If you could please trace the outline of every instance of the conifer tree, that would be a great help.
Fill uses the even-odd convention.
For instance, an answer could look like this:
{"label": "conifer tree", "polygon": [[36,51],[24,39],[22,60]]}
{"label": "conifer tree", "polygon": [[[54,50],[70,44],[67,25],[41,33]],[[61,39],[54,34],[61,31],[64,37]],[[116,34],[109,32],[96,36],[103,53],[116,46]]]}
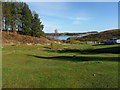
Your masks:
{"label": "conifer tree", "polygon": [[9,2],[6,3],[4,3],[3,6],[4,10],[3,8],[3,16],[5,20],[5,30],[7,30],[7,32],[9,27],[10,29],[12,20],[11,7],[11,3]]}
{"label": "conifer tree", "polygon": [[32,25],[33,23],[32,28],[33,32],[32,35],[38,37],[42,35],[43,35],[43,31],[42,31],[44,26],[40,24],[43,22],[40,22],[40,20],[37,13],[35,12],[33,12],[33,16]]}
{"label": "conifer tree", "polygon": [[22,33],[26,35],[31,35],[31,34],[32,30],[31,32],[32,20],[32,14],[27,4],[25,2],[22,10]]}

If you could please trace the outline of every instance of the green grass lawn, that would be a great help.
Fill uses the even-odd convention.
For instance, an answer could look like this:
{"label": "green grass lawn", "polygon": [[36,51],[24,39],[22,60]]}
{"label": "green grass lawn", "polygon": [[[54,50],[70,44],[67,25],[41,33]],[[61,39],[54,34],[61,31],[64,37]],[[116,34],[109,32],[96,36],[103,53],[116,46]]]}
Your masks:
{"label": "green grass lawn", "polygon": [[49,45],[42,45],[36,46],[38,45],[29,46],[25,45],[15,46],[6,46],[2,49],[3,55],[3,88],[117,88],[118,86],[118,61],[120,58],[117,56],[120,54],[118,50],[118,45],[63,45],[59,44],[54,46],[57,48],[53,50],[49,49]]}

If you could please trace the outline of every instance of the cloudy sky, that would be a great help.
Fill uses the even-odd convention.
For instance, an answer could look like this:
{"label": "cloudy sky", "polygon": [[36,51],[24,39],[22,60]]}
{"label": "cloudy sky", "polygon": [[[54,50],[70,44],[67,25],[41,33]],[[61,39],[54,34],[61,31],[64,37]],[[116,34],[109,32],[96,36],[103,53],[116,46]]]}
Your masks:
{"label": "cloudy sky", "polygon": [[80,32],[97,31],[102,31],[111,29],[115,29],[118,28],[118,3],[116,2],[27,2],[27,3],[32,11],[36,11],[38,13],[43,25],[45,26],[44,30],[47,34],[48,33],[54,32],[55,29],[59,29],[57,30],[62,33],[63,32]]}

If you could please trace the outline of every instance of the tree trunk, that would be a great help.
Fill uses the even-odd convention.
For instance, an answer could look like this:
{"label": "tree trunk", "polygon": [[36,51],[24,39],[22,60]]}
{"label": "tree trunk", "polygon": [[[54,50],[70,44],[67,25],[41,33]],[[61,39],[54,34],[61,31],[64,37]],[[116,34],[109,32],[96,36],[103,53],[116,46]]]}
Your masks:
{"label": "tree trunk", "polygon": [[16,33],[16,29],[14,21],[12,24],[12,32],[15,33]]}
{"label": "tree trunk", "polygon": [[16,27],[14,25],[12,28],[12,32],[16,34]]}
{"label": "tree trunk", "polygon": [[15,23],[16,22],[12,21],[12,32],[15,33],[16,33],[16,30]]}

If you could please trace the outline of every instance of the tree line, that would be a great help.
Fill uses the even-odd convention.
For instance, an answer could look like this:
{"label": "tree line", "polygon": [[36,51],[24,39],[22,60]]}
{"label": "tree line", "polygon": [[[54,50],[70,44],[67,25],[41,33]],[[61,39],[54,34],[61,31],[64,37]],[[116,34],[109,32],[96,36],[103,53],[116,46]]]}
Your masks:
{"label": "tree line", "polygon": [[42,25],[42,21],[41,23],[39,16],[35,11],[31,11],[29,7],[26,3],[22,2],[3,2],[2,5],[3,15],[2,20],[3,18],[3,30],[8,31],[17,32],[24,35],[28,35],[37,37],[45,35],[44,34],[44,32],[42,31],[44,27],[44,25]]}

